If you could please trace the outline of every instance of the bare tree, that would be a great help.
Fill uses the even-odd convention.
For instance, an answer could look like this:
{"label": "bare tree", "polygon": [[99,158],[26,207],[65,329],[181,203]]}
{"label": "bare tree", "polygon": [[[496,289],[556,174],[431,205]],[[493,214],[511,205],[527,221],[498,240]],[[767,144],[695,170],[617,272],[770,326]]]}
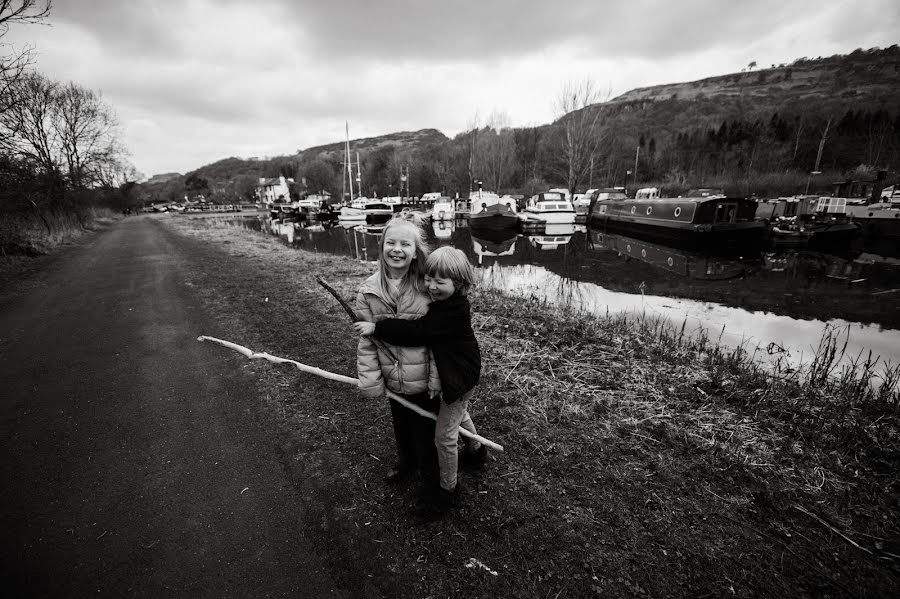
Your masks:
{"label": "bare tree", "polygon": [[469,124],[469,128],[471,132],[471,138],[469,146],[468,159],[468,168],[469,190],[470,194],[473,190],[473,187],[476,175],[476,153],[480,119],[477,110]]}
{"label": "bare tree", "polygon": [[602,94],[591,80],[586,79],[580,82],[569,82],[564,85],[556,100],[554,108],[559,117],[556,124],[559,128],[559,148],[565,170],[564,174],[570,194],[574,194],[577,186],[588,174],[592,158],[596,156],[606,135],[602,121],[602,107],[598,105],[607,99],[609,94]]}
{"label": "bare tree", "polygon": [[483,175],[488,188],[500,194],[500,189],[507,184],[513,172],[515,152],[515,141],[509,116],[506,112],[495,110],[488,118],[485,129],[482,133],[478,147],[477,155],[480,166],[479,170]]}
{"label": "bare tree", "polygon": [[536,126],[530,125],[526,127],[518,130],[514,134],[516,159],[520,166],[523,178],[529,185],[532,193],[536,192],[536,186],[538,178],[538,166],[541,156],[541,130]]}
{"label": "bare tree", "polygon": [[58,88],[57,84],[36,73],[31,73],[18,78],[10,87],[10,93],[16,100],[0,114],[0,152],[34,165],[41,171],[48,175],[60,175],[60,170],[57,159],[61,145],[57,134],[53,127],[55,104]]}
{"label": "bare tree", "polygon": [[112,109],[103,102],[99,94],[71,83],[63,86],[36,73],[27,73],[11,87],[16,99],[15,103],[0,115],[0,152],[33,165],[37,170],[54,179],[64,180],[70,188],[87,188],[108,181],[110,171],[118,171],[120,166],[126,163],[125,154],[118,141],[118,126]]}
{"label": "bare tree", "polygon": [[[32,46],[27,46],[17,50],[9,44],[0,41],[0,111],[5,111],[14,103],[15,99],[12,93],[13,86],[24,74],[27,68],[31,63],[31,56]],[[0,0],[0,40],[5,36],[13,24],[28,24],[41,23],[50,14],[51,0]]]}
{"label": "bare tree", "polygon": [[120,158],[124,153],[118,146],[116,131],[117,125],[111,109],[103,103],[100,97],[96,92],[82,88],[72,82],[59,90],[57,95],[54,128],[59,136],[67,175],[72,186],[78,188],[88,186],[101,180],[103,171],[119,171],[118,165],[123,162]]}

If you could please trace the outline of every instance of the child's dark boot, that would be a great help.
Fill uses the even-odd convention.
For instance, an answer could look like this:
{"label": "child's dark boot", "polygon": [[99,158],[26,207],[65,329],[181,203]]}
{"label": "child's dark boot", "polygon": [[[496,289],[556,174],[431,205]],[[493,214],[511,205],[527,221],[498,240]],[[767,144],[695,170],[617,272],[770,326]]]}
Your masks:
{"label": "child's dark boot", "polygon": [[477,450],[473,450],[466,448],[459,457],[459,461],[462,466],[473,468],[482,468],[486,464],[488,455],[487,447],[482,443]]}
{"label": "child's dark boot", "polygon": [[399,462],[392,467],[385,477],[385,481],[389,484],[397,484],[410,477],[414,469],[409,465],[403,462]]}

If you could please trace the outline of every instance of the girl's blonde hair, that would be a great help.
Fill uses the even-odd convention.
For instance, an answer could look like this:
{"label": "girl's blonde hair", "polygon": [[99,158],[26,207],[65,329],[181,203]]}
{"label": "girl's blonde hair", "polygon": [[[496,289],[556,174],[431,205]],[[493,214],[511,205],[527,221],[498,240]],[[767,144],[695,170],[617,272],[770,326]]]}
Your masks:
{"label": "girl's blonde hair", "polygon": [[456,287],[456,293],[460,295],[467,295],[471,287],[477,284],[476,273],[466,254],[461,250],[447,246],[443,246],[434,250],[427,258],[425,265],[425,274],[432,277],[451,279]]}
{"label": "girl's blonde hair", "polygon": [[425,266],[426,259],[430,253],[430,249],[425,240],[424,230],[421,225],[421,218],[417,213],[404,211],[396,214],[389,220],[379,239],[378,245],[379,251],[379,256],[378,260],[380,276],[380,287],[381,295],[388,300],[391,308],[396,308],[396,293],[388,282],[388,272],[383,256],[385,238],[390,230],[396,228],[406,228],[414,234],[415,248],[415,254],[405,276],[401,280],[397,290],[401,292],[409,287],[422,294],[426,293],[424,284]]}

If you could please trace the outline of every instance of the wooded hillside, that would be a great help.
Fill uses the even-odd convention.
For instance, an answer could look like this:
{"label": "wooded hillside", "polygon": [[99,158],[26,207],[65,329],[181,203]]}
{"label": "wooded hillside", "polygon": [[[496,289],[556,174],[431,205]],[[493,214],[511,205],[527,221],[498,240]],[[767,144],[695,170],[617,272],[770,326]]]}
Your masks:
{"label": "wooded hillside", "polygon": [[[350,141],[353,162],[359,152],[364,195],[395,195],[400,188],[400,172],[408,168],[411,196],[431,191],[466,194],[477,180],[496,192],[524,193],[571,184],[580,192],[588,187],[658,185],[675,192],[691,187],[722,187],[739,194],[764,196],[805,192],[804,185],[811,184],[810,191],[827,191],[833,181],[848,177],[867,177],[886,169],[893,180],[900,169],[900,48],[894,46],[823,58],[800,58],[789,64],[758,69],[753,62],[741,72],[694,81],[635,89],[611,100],[569,112],[552,123],[531,128],[511,128],[504,114],[492,114],[487,123],[449,139],[434,128]],[[305,183],[298,191],[327,191],[340,198],[343,179],[344,141],[308,148],[295,155],[261,161],[232,158],[208,165],[178,180],[143,188],[149,199],[181,198],[185,189],[205,191],[215,200],[229,201],[250,191],[252,178],[284,175]],[[565,132],[576,123],[592,122],[590,156],[574,175],[567,158]],[[810,178],[811,170],[824,173]]]}

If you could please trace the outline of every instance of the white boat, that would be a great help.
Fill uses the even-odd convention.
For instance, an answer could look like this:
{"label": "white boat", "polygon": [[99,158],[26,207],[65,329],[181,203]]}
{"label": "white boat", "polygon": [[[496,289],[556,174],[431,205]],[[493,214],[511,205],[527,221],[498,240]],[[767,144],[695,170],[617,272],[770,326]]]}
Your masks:
{"label": "white boat", "polygon": [[[874,238],[895,238],[900,237],[900,196],[888,196],[885,201],[865,205],[845,203],[845,210],[852,220],[860,225],[864,234]],[[820,205],[825,202],[834,200],[837,198],[820,198]]]}
{"label": "white boat", "polygon": [[474,228],[503,229],[516,227],[517,219],[516,199],[508,196],[501,197],[494,192],[478,190],[471,192],[469,197],[470,209],[470,226]]}
{"label": "white boat", "polygon": [[391,206],[401,206],[403,203],[403,198],[400,196],[386,196],[378,199],[380,201]]}
{"label": "white boat", "polygon": [[341,207],[338,217],[338,221],[366,221],[370,222],[380,220],[387,220],[394,214],[394,210],[393,206],[379,200],[372,200],[365,198],[357,198],[348,206]]}
{"label": "white boat", "polygon": [[452,199],[443,197],[435,200],[431,212],[432,221],[452,221],[455,217],[455,207]]}
{"label": "white boat", "polygon": [[365,209],[367,198],[358,198],[350,202],[350,205],[341,207],[338,217],[339,221],[348,221],[355,220],[364,221],[366,216]]}
{"label": "white boat", "polygon": [[562,188],[554,188],[547,191],[553,193],[557,193],[561,195],[565,200],[570,201],[571,199],[570,193],[568,189]]}
{"label": "white boat", "polygon": [[519,220],[525,226],[531,226],[553,224],[574,224],[576,212],[572,204],[559,192],[548,191],[539,193],[531,197],[527,202],[525,210],[519,214]]}

